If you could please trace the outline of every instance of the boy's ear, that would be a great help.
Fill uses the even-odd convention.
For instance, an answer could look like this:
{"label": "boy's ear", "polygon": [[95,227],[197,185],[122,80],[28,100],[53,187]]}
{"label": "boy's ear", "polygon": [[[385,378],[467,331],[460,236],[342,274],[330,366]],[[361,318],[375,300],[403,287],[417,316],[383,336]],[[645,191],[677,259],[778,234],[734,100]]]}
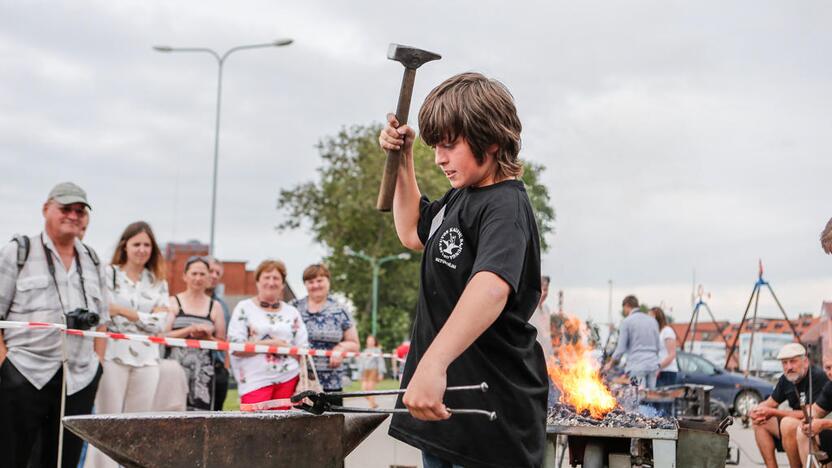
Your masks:
{"label": "boy's ear", "polygon": [[495,158],[496,158],[496,154],[499,148],[498,144],[494,143],[495,144],[492,144],[486,148],[486,153],[491,156]]}

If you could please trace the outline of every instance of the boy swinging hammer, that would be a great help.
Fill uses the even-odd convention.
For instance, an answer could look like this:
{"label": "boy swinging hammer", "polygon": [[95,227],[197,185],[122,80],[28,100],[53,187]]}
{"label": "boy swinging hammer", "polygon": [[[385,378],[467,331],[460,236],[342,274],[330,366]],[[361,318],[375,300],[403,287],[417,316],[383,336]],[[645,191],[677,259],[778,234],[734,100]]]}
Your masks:
{"label": "boy swinging hammer", "polygon": [[[391,113],[378,141],[384,150],[402,150],[393,205],[394,224],[401,243],[412,250],[423,250],[420,288],[410,348],[401,385],[407,389],[396,405],[407,407],[413,417],[394,414],[389,435],[422,450],[424,467],[480,466],[487,467],[542,466],[544,453],[546,406],[548,385],[543,351],[535,341],[536,329],[527,322],[538,304],[541,289],[539,236],[534,216],[521,176],[523,170],[519,158],[521,126],[512,97],[503,84],[475,72],[453,76],[431,91],[418,114],[421,137],[435,152],[435,162],[447,177],[452,188],[435,202],[423,197],[417,185],[413,161],[414,129],[399,124]],[[459,414],[451,418],[447,408],[487,408],[497,412],[499,418],[493,422]],[[490,386],[488,393],[445,392],[446,387],[484,381]]]}

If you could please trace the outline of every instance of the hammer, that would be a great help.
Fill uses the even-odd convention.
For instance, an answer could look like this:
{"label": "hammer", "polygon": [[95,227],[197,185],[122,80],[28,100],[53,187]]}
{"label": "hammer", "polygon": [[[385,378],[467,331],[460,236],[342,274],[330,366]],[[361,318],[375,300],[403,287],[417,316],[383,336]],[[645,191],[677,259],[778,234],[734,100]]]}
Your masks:
{"label": "hammer", "polygon": [[[396,112],[396,118],[401,126],[407,123],[415,78],[416,69],[426,62],[441,59],[441,55],[412,47],[391,43],[388,49],[387,59],[398,61],[405,67]],[[384,212],[391,211],[397,178],[397,173],[400,164],[401,150],[388,150],[377,203],[377,210]]]}

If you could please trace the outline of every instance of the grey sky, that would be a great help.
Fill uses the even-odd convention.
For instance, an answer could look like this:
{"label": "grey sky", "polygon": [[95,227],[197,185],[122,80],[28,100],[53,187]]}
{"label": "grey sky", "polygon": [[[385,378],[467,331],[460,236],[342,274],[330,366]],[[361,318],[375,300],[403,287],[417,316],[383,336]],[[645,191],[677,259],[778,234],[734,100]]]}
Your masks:
{"label": "grey sky", "polygon": [[[380,2],[153,2],[0,2],[0,201],[6,210],[0,238],[41,229],[40,205],[54,182],[73,179],[87,189],[95,207],[87,240],[107,258],[125,224],[138,219],[150,221],[162,242],[208,238],[216,69],[213,59],[203,54],[161,54],[151,50],[152,44],[225,48],[291,36],[296,42],[290,47],[239,52],[228,60],[224,81],[217,235],[217,255],[256,263],[269,256],[287,260],[293,287],[301,291],[300,270],[324,254],[305,232],[279,234],[272,228],[281,221],[275,203],[279,190],[313,178],[320,161],[313,145],[345,125],[378,122],[395,104],[402,67],[385,59],[388,42],[400,42],[439,52],[445,57],[418,72],[414,108],[432,86],[454,73],[476,69],[503,81],[515,95],[524,125],[524,157],[548,166],[544,177],[558,215],[552,250],[544,256],[544,271],[553,276],[553,290],[565,289],[567,310],[606,319],[608,278],[615,281],[614,304],[631,291],[653,305],[664,300],[678,320],[688,320],[692,269],[712,294],[711,306],[718,315],[738,319],[755,279],[757,258],[763,257],[769,278],[788,311],[817,311],[823,299],[832,297],[832,261],[818,248],[818,233],[832,213],[827,186],[832,165],[824,141],[830,136],[832,8],[828,2],[515,2],[473,1],[388,4]],[[764,296],[763,315],[775,313],[770,300]]]}

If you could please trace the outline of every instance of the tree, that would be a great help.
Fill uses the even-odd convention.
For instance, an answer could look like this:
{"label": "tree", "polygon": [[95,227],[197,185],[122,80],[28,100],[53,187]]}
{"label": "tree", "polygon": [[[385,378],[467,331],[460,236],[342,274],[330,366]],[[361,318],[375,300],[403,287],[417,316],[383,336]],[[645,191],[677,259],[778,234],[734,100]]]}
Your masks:
{"label": "tree", "polygon": [[[325,246],[331,252],[325,260],[332,272],[332,290],[341,292],[355,304],[359,332],[362,337],[370,332],[371,290],[371,269],[367,261],[346,255],[345,246],[377,258],[406,251],[397,238],[391,214],[378,212],[375,207],[385,155],[376,141],[382,126],[376,125],[343,128],[337,135],[325,138],[316,146],[324,163],[317,170],[319,180],[303,183],[280,192],[277,207],[288,215],[278,230],[308,227],[316,241]],[[410,260],[389,262],[382,266],[379,278],[378,339],[385,349],[391,349],[408,336],[417,300],[419,276],[419,255],[413,255]],[[553,230],[554,211],[549,205],[548,189],[539,182],[539,175],[545,169],[541,164],[526,163],[524,178],[537,220],[543,250],[549,248],[544,236]],[[448,190],[449,186],[444,174],[435,167],[432,148],[418,140],[414,146],[414,156],[418,182],[422,193],[432,199],[438,198]]]}

